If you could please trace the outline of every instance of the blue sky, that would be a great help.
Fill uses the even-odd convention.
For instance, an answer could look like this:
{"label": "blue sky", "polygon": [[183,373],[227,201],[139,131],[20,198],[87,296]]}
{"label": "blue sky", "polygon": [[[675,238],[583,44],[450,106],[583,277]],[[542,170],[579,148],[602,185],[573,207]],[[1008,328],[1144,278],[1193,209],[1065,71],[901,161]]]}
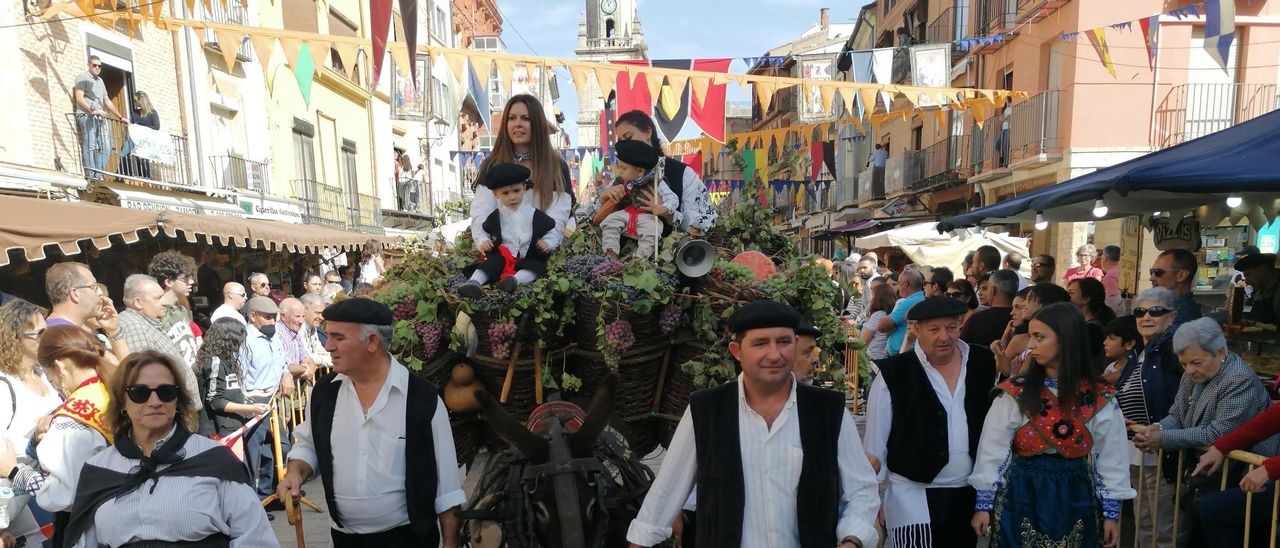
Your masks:
{"label": "blue sky", "polygon": [[[639,0],[638,11],[651,59],[719,58],[728,57],[737,59],[730,67],[730,72],[744,72],[746,67],[740,58],[760,55],[771,48],[788,42],[819,21],[819,8],[831,7],[830,22],[835,23],[853,22],[865,0]],[[504,16],[503,40],[509,52],[572,59],[577,43],[577,24],[586,4],[586,0],[498,0],[498,6]],[[577,94],[568,75],[561,68],[557,75],[561,97],[556,104],[566,115],[569,133],[576,142]],[[729,101],[744,101],[748,98],[734,85],[729,85]],[[698,133],[694,124],[688,124],[681,137],[696,137]]]}

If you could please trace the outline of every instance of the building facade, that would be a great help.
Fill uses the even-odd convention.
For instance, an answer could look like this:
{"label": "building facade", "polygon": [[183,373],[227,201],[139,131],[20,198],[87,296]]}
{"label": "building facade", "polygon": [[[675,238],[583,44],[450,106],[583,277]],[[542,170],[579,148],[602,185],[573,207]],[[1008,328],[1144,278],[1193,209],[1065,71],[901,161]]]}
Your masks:
{"label": "building facade", "polygon": [[[586,0],[584,11],[580,17],[578,32],[578,43],[575,53],[579,60],[600,63],[621,60],[648,60],[647,48],[637,10],[637,0]],[[579,114],[577,124],[577,144],[581,147],[601,147],[600,116],[609,97],[601,97],[600,86],[592,76],[586,90],[579,90]]]}

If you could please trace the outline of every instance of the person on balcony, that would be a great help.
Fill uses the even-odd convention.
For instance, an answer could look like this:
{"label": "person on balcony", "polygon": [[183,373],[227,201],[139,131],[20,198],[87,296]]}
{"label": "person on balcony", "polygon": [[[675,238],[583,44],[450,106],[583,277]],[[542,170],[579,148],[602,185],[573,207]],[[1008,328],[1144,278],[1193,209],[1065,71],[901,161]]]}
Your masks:
{"label": "person on balcony", "polygon": [[[133,109],[130,120],[131,124],[143,126],[155,130],[160,130],[159,114],[154,110],[147,94],[142,91],[135,91],[134,96]],[[148,160],[136,157],[131,154],[127,154],[121,161],[121,170],[122,174],[148,179],[152,179],[151,166]]]}
{"label": "person on balcony", "polygon": [[887,147],[881,143],[877,143],[874,150],[870,153],[867,164],[872,170],[872,198],[882,198],[884,195],[884,183],[885,169],[889,155]]}
{"label": "person on balcony", "polygon": [[83,168],[87,177],[94,180],[102,180],[111,146],[107,120],[105,116],[109,114],[117,119],[124,119],[107,95],[107,90],[101,75],[103,64],[99,56],[91,55],[88,61],[88,69],[76,76],[73,89],[73,103],[77,126],[80,136]]}

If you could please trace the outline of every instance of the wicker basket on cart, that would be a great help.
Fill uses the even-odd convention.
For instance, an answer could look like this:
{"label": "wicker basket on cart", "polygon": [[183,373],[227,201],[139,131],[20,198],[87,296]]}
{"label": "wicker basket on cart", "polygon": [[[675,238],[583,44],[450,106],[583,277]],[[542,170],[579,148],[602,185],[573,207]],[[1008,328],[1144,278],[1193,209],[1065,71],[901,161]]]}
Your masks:
{"label": "wicker basket on cart", "polygon": [[636,341],[633,348],[643,347],[667,339],[661,332],[658,320],[659,311],[656,307],[647,314],[637,313],[624,303],[604,303],[598,298],[588,293],[583,293],[575,296],[575,308],[577,316],[572,333],[572,339],[579,350],[598,351],[597,327],[622,319],[629,323]]}

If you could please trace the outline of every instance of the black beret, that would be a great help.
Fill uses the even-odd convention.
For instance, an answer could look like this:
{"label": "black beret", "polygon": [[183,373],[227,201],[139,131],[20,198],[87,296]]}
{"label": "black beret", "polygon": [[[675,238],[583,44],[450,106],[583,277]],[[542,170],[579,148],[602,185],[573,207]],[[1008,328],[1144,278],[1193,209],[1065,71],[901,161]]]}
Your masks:
{"label": "black beret", "polygon": [[513,163],[500,163],[487,170],[481,184],[491,190],[496,190],[503,187],[519,184],[523,184],[529,181],[532,172],[527,168],[521,165]]}
{"label": "black beret", "polygon": [[325,320],[329,321],[388,326],[392,324],[392,312],[386,305],[367,298],[351,298],[340,301],[329,306],[323,311],[322,315]]}
{"label": "black beret", "polygon": [[819,329],[810,322],[805,320],[801,320],[796,328],[797,335],[808,336],[816,339],[821,337],[822,333],[820,329]]}
{"label": "black beret", "polygon": [[1234,266],[1235,270],[1244,271],[1259,266],[1268,266],[1274,268],[1276,264],[1276,254],[1269,254],[1255,253],[1246,256],[1237,261]]}
{"label": "black beret", "polygon": [[654,168],[658,161],[658,154],[656,150],[648,144],[642,141],[634,140],[623,140],[615,143],[615,149],[618,160],[639,168],[647,170]]}
{"label": "black beret", "polygon": [[740,335],[750,330],[755,329],[784,327],[794,329],[800,324],[801,317],[797,311],[789,305],[771,300],[756,300],[739,308],[727,319],[727,325],[731,332]]}
{"label": "black beret", "polygon": [[916,304],[907,312],[906,319],[910,321],[920,321],[937,318],[954,317],[959,317],[965,314],[969,309],[966,305],[953,298],[944,296],[934,296],[925,299]]}

